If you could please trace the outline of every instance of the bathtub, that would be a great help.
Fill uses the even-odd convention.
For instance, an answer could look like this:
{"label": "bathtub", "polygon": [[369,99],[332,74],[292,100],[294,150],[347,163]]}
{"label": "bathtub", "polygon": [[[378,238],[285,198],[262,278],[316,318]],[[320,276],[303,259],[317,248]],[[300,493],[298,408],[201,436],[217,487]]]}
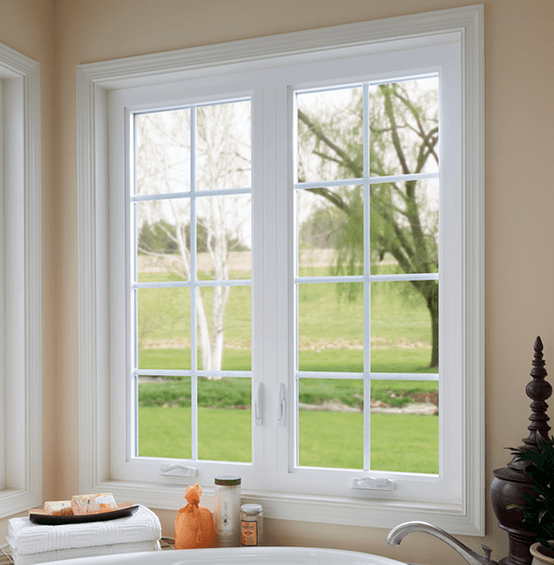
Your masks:
{"label": "bathtub", "polygon": [[49,565],[211,565],[326,565],[405,565],[398,561],[375,555],[349,551],[328,549],[291,547],[259,547],[251,548],[241,547],[234,548],[199,549],[195,550],[174,550],[155,552],[133,553],[64,560],[49,563]]}

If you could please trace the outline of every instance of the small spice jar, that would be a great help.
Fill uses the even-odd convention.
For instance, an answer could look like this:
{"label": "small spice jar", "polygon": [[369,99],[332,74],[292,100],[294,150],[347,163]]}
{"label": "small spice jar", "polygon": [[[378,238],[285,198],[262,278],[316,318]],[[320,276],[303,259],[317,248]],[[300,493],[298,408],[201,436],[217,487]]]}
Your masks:
{"label": "small spice jar", "polygon": [[216,476],[214,480],[215,486],[215,493],[214,524],[219,540],[220,547],[235,547],[240,545],[241,530],[240,523],[241,477],[230,475]]}
{"label": "small spice jar", "polygon": [[257,546],[261,545],[263,533],[263,507],[259,504],[243,504],[241,507],[241,546]]}

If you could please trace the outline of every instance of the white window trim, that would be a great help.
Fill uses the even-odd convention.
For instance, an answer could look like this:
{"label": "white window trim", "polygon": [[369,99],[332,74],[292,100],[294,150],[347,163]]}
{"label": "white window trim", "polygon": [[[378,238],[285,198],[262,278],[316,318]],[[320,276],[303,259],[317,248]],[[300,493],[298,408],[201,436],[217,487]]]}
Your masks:
{"label": "white window trim", "polygon": [[3,139],[3,173],[0,184],[3,193],[0,208],[0,263],[2,299],[2,362],[0,366],[0,380],[3,395],[0,399],[3,425],[0,458],[2,469],[2,481],[0,493],[0,517],[10,516],[42,503],[42,408],[41,231],[40,96],[40,68],[38,63],[0,43],[0,89],[3,89],[2,104],[3,121],[0,133]]}
{"label": "white window trim", "polygon": [[391,40],[400,48],[436,44],[449,35],[461,43],[465,86],[463,94],[464,124],[463,186],[466,191],[463,242],[465,251],[464,286],[467,300],[462,331],[464,344],[464,375],[472,375],[464,383],[465,438],[463,499],[461,505],[454,507],[375,500],[359,500],[256,492],[256,501],[264,503],[267,517],[334,523],[386,527],[411,519],[426,519],[455,533],[483,535],[485,528],[484,433],[484,226],[483,99],[483,5],[269,37],[85,65],[77,68],[78,131],[79,241],[80,491],[85,492],[108,489],[121,499],[138,501],[156,508],[178,509],[182,503],[182,486],[171,482],[141,484],[112,480],[110,476],[109,435],[109,355],[108,226],[108,92],[124,88],[184,80],[193,71],[195,78],[203,74],[262,68],[274,57],[276,64],[309,62],[316,55],[321,61],[327,50],[341,48],[346,55],[391,48]]}
{"label": "white window trim", "polygon": [[[462,322],[462,234],[461,123],[461,52],[458,42],[349,57],[325,52],[325,59],[290,65],[272,66],[268,69],[197,77],[194,72],[184,81],[109,91],[109,137],[110,329],[111,410],[110,415],[110,477],[120,480],[158,482],[160,465],[175,462],[169,459],[136,457],[136,416],[132,346],[134,342],[132,272],[133,241],[129,195],[133,193],[133,148],[132,115],[200,100],[229,99],[249,91],[252,95],[252,124],[254,140],[252,146],[253,273],[252,302],[252,389],[264,384],[264,424],[252,427],[253,464],[197,460],[192,465],[198,470],[197,481],[204,485],[205,497],[217,474],[233,474],[242,476],[244,494],[255,499],[267,490],[305,496],[332,495],[333,499],[370,498],[387,499],[388,504],[409,501],[452,508],[462,500],[462,413],[460,402],[462,387],[462,345],[460,337]],[[286,426],[278,427],[274,410],[279,381],[285,386],[289,414],[297,413],[297,384],[293,380],[295,350],[294,255],[294,211],[292,143],[285,142],[293,133],[293,91],[358,80],[361,74],[368,80],[439,72],[442,93],[440,174],[445,187],[441,201],[441,237],[439,263],[441,267],[441,375],[440,394],[439,475],[336,469],[295,468],[298,427],[291,416]],[[361,476],[392,479],[396,488],[391,493],[352,489],[352,480]]]}

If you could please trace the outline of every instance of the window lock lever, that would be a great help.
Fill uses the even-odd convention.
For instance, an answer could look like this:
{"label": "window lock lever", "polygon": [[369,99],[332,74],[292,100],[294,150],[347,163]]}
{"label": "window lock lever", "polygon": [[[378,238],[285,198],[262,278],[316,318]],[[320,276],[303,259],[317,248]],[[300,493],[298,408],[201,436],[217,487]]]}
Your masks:
{"label": "window lock lever", "polygon": [[177,464],[172,465],[166,464],[161,464],[159,471],[161,475],[171,476],[192,477],[197,476],[197,469],[193,467],[185,466]]}
{"label": "window lock lever", "polygon": [[395,491],[395,484],[393,480],[386,478],[362,477],[357,477],[352,479],[351,488],[355,489],[370,490],[391,491]]}
{"label": "window lock lever", "polygon": [[279,389],[279,396],[278,415],[279,413],[278,420],[278,427],[285,427],[286,423],[286,406],[285,389],[285,385],[281,382]]}
{"label": "window lock lever", "polygon": [[255,422],[257,426],[261,426],[263,422],[263,383],[259,383],[256,390],[255,407]]}

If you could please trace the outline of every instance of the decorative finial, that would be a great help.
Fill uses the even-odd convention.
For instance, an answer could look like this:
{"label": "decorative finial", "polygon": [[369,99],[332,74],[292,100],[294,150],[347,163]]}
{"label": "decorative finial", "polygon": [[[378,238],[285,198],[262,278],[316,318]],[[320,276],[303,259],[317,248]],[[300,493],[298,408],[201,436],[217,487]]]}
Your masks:
{"label": "decorative finial", "polygon": [[[532,363],[533,367],[530,374],[534,379],[526,385],[526,394],[532,401],[530,405],[532,412],[529,418],[531,424],[527,427],[530,432],[528,437],[523,440],[524,445],[519,448],[523,450],[531,449],[537,451],[538,447],[538,443],[541,438],[550,442],[549,432],[551,428],[548,423],[549,418],[546,413],[549,405],[545,402],[552,394],[552,385],[544,379],[548,374],[544,367],[546,362],[543,359],[543,344],[541,339],[537,336],[534,346],[535,353]],[[527,464],[526,462],[512,460],[507,466],[512,469],[521,471]]]}
{"label": "decorative finial", "polygon": [[550,418],[545,414],[549,404],[545,402],[552,394],[552,385],[544,379],[548,375],[544,367],[545,363],[543,359],[543,345],[540,337],[537,337],[535,344],[535,353],[533,363],[532,361],[533,368],[530,373],[533,379],[526,387],[526,393],[533,401],[530,406],[533,412],[529,418],[532,423],[528,428],[531,433],[524,442],[526,446],[532,448],[538,444],[539,438],[550,440],[548,433],[551,428],[547,423]]}

